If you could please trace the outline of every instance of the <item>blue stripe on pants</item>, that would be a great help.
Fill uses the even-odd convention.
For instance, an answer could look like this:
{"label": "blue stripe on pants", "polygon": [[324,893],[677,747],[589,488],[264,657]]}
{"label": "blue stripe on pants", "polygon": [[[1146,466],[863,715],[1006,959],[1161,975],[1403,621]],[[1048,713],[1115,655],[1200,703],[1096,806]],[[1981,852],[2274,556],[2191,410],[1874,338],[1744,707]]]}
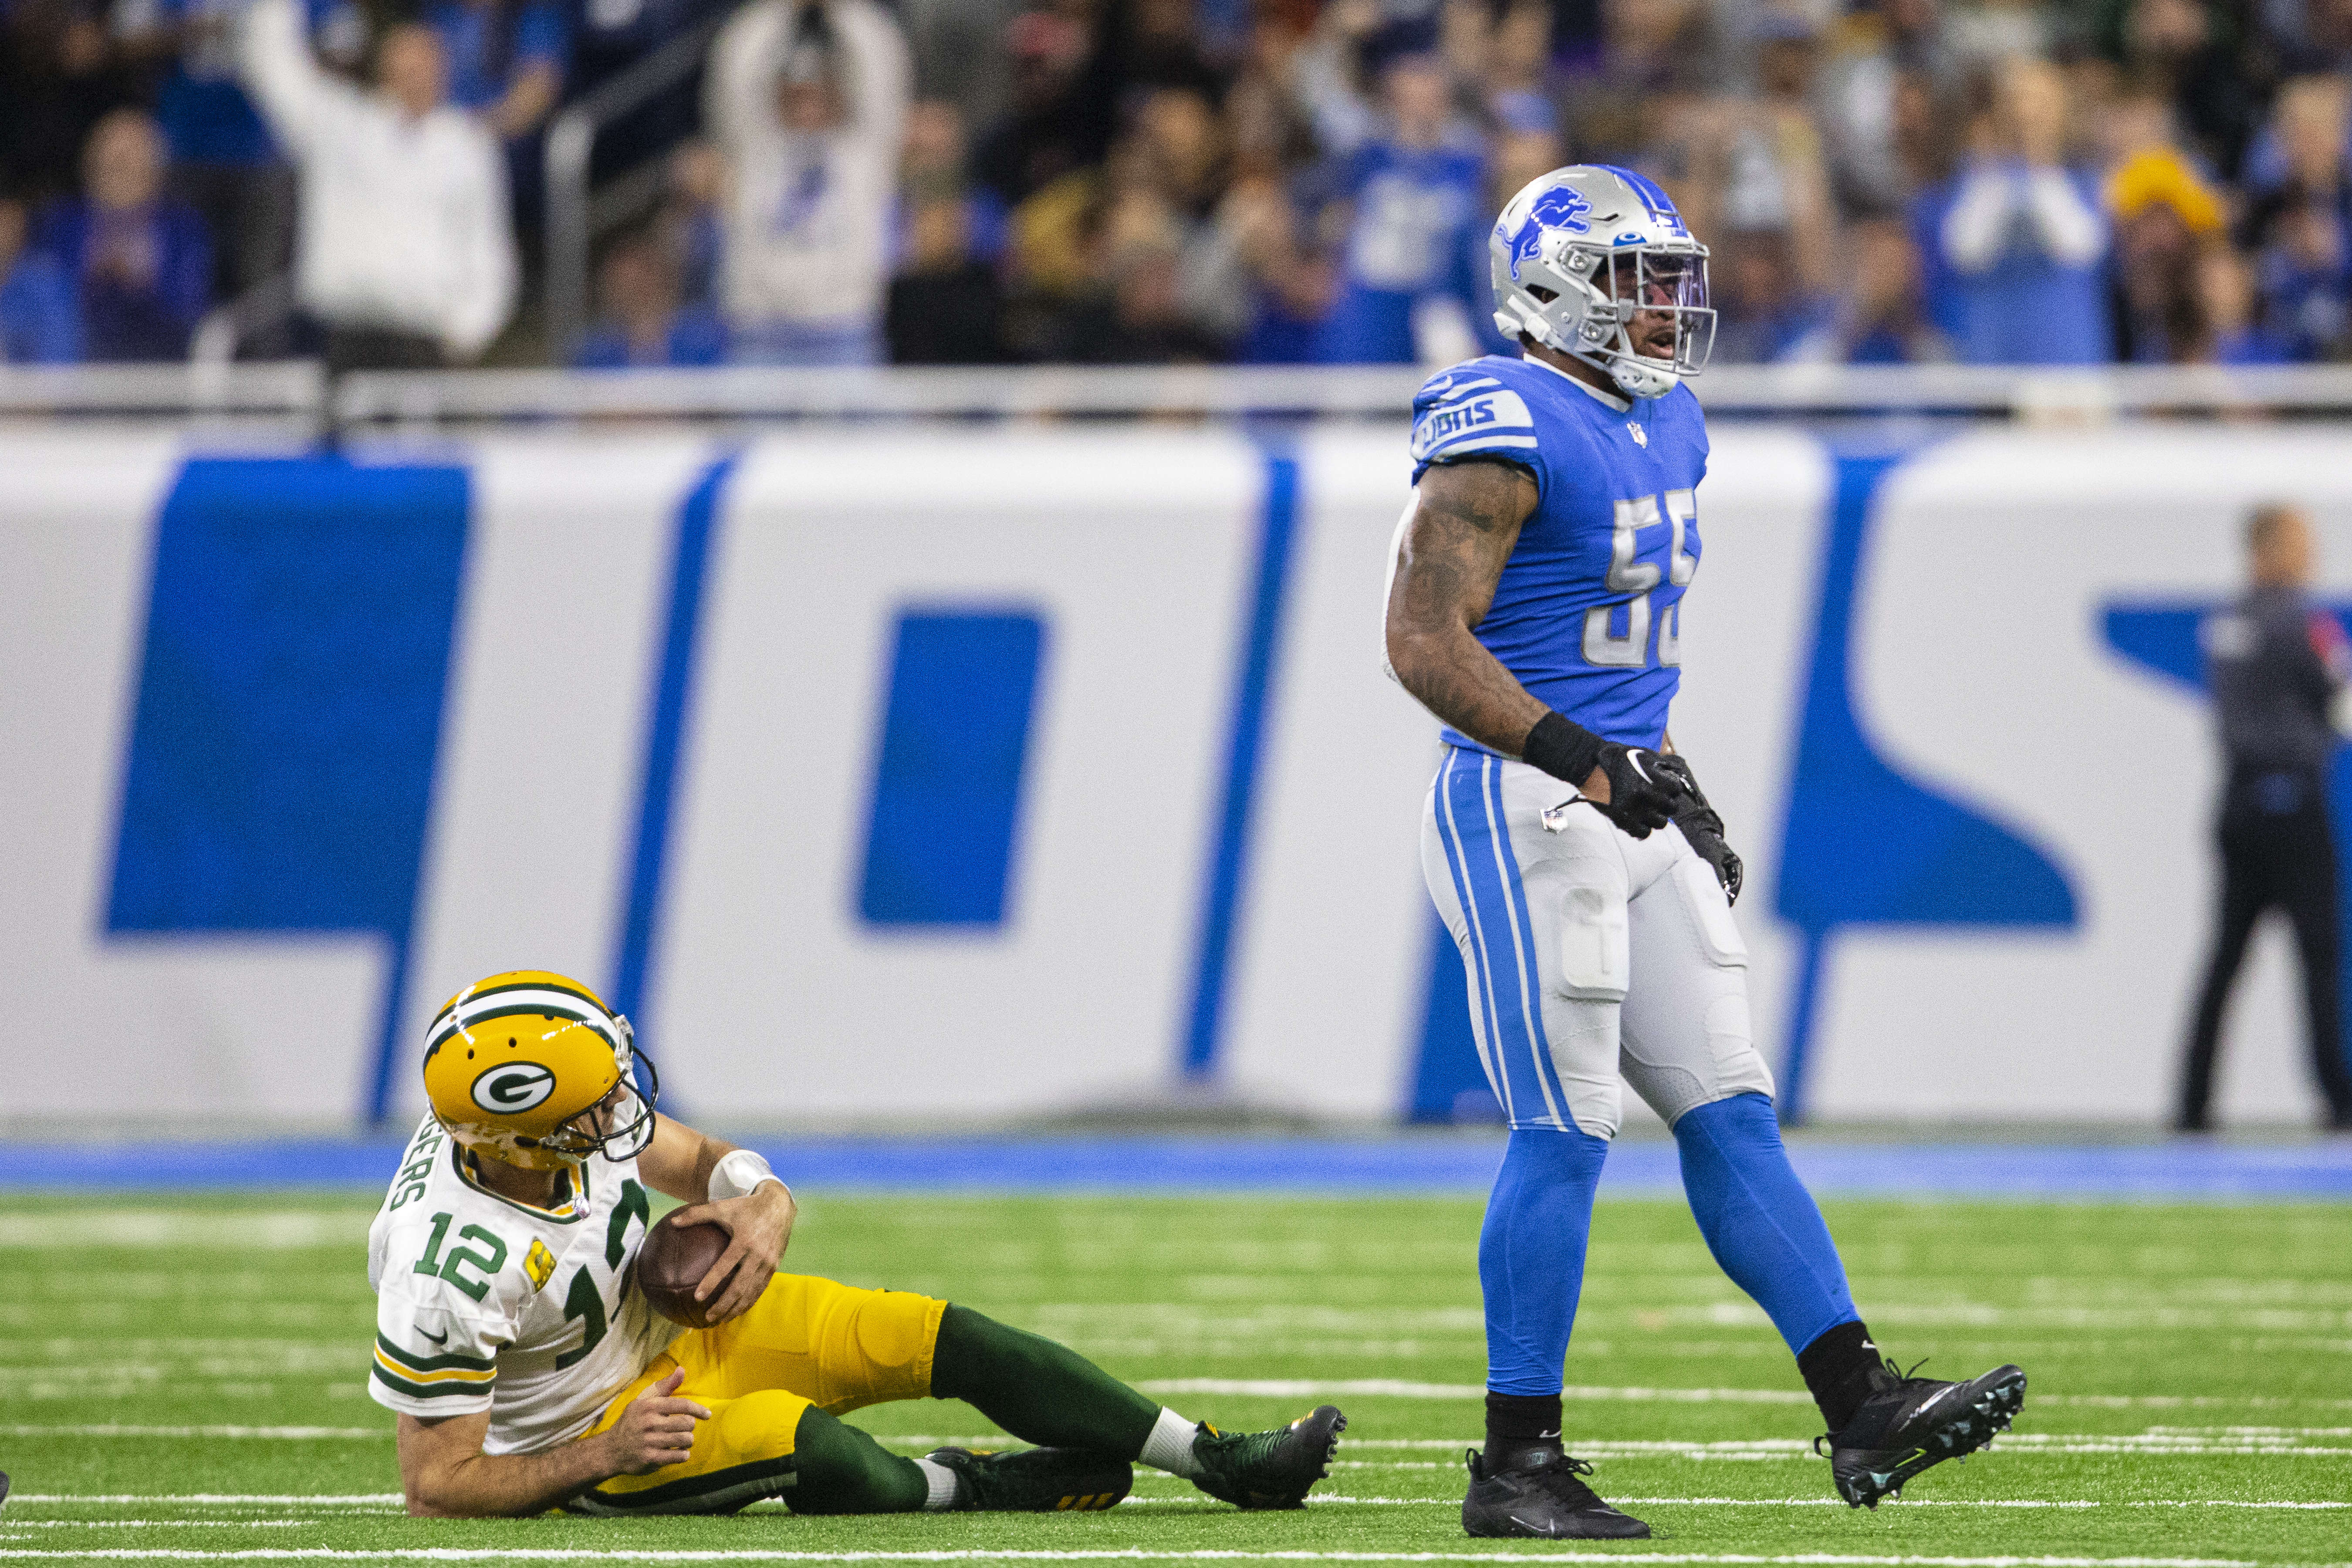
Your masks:
{"label": "blue stripe on pants", "polygon": [[1482,1066],[1508,1119],[1515,1119],[1510,1082],[1499,1068],[1497,1026],[1494,981],[1479,935],[1479,913],[1469,891],[1465,858],[1453,818],[1453,775],[1461,752],[1449,747],[1434,790],[1433,811],[1457,900],[1470,933],[1468,975],[1473,990],[1470,1003],[1485,1026],[1476,1034]]}
{"label": "blue stripe on pants", "polygon": [[1542,1023],[1539,968],[1501,799],[1499,763],[1490,755],[1454,749],[1449,755],[1437,786],[1438,821],[1468,925],[1486,1004],[1489,1067],[1512,1126],[1565,1129],[1570,1123]]}
{"label": "blue stripe on pants", "polygon": [[1571,1126],[1564,1088],[1559,1081],[1542,1022],[1543,990],[1542,969],[1533,932],[1528,903],[1509,835],[1502,788],[1503,763],[1487,757],[1482,770],[1491,813],[1490,825],[1497,848],[1496,860],[1505,883],[1507,901],[1515,922],[1515,934],[1524,959],[1523,976],[1527,990],[1527,1005],[1535,1044],[1531,1059],[1554,1125],[1565,1131]]}

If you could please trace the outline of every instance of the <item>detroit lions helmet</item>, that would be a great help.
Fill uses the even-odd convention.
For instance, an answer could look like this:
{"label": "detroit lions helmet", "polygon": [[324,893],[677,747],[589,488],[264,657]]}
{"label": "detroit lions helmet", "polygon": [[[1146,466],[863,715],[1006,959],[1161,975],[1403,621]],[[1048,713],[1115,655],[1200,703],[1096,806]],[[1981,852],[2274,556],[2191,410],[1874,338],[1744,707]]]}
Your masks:
{"label": "detroit lions helmet", "polygon": [[[1571,165],[1542,175],[1521,189],[1503,209],[1489,240],[1497,329],[1513,341],[1522,335],[1596,366],[1637,399],[1660,396],[1705,367],[1712,345],[1716,314],[1708,305],[1706,247],[1694,239],[1664,189],[1639,174],[1609,165]],[[1671,358],[1643,353],[1631,331],[1636,315],[1670,312],[1675,329]]]}

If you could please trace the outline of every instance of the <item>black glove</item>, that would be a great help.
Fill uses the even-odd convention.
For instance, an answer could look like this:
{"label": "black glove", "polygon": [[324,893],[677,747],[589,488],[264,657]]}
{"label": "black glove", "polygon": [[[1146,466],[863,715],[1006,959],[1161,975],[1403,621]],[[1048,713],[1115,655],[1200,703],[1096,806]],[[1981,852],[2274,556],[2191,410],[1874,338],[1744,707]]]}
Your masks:
{"label": "black glove", "polygon": [[1674,759],[1645,750],[1604,742],[1596,765],[1609,779],[1610,801],[1594,804],[1629,836],[1640,840],[1674,819],[1683,801],[1682,786],[1665,765]]}
{"label": "black glove", "polygon": [[1686,760],[1679,754],[1666,754],[1654,758],[1654,766],[1679,784],[1680,796],[1671,816],[1695,851],[1710,865],[1725,889],[1728,902],[1736,904],[1745,878],[1742,859],[1727,845],[1723,820],[1706,799]]}
{"label": "black glove", "polygon": [[1531,729],[1522,752],[1524,760],[1581,791],[1593,770],[1603,772],[1612,794],[1609,803],[1591,803],[1626,833],[1638,839],[1668,824],[1684,791],[1679,781],[1660,772],[1660,754],[1605,741],[1556,712],[1549,712]]}

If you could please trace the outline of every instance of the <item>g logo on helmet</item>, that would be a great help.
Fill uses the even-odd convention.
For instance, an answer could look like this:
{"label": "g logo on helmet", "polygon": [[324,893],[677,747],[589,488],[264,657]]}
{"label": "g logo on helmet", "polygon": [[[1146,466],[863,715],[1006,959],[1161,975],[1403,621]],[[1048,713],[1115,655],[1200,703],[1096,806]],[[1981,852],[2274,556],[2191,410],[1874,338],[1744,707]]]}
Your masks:
{"label": "g logo on helmet", "polygon": [[507,1062],[492,1068],[478,1075],[471,1086],[471,1098],[478,1106],[495,1115],[513,1115],[534,1108],[551,1096],[555,1087],[555,1074],[546,1067],[528,1062]]}

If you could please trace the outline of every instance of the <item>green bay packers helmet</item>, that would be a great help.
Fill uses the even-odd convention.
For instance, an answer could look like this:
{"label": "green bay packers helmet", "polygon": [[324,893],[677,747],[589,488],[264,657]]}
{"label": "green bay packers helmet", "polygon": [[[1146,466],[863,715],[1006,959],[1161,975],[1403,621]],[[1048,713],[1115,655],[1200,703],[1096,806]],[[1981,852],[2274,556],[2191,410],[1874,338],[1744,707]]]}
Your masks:
{"label": "green bay packers helmet", "polygon": [[[446,1003],[428,1026],[423,1074],[433,1113],[457,1143],[481,1155],[530,1170],[576,1167],[595,1152],[621,1161],[640,1152],[651,1138],[659,1084],[651,1061],[636,1054],[631,1025],[579,982],[548,972],[520,971],[495,974],[463,990]],[[634,1068],[641,1062],[646,1081],[642,1092]]]}

